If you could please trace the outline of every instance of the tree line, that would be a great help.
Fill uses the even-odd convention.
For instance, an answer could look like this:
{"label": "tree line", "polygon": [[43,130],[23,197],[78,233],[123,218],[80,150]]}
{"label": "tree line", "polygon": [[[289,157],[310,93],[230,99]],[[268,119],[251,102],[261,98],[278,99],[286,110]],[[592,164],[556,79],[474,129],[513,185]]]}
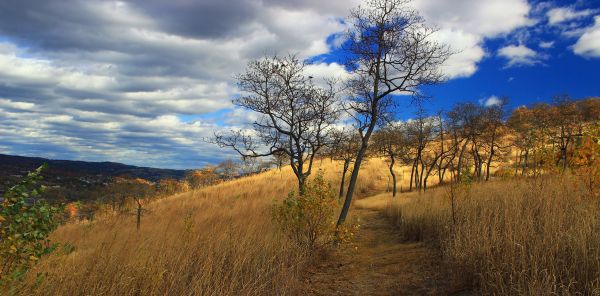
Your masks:
{"label": "tree line", "polygon": [[474,103],[459,103],[447,112],[440,111],[435,116],[426,116],[422,110],[416,114],[415,119],[404,122],[391,122],[384,125],[375,133],[373,140],[373,154],[386,157],[394,185],[392,191],[396,196],[394,164],[399,164],[411,167],[409,191],[416,189],[426,191],[429,177],[436,177],[441,185],[449,179],[455,182],[460,182],[466,178],[475,181],[489,180],[493,170],[511,170],[506,165],[511,162],[514,175],[525,175],[547,171],[551,166],[555,169],[565,170],[573,164],[573,159],[585,136],[598,121],[600,114],[600,99],[592,98],[576,101],[565,95],[555,96],[552,103],[538,103],[530,107],[522,106],[509,113],[507,107],[508,99],[503,97],[498,104],[489,107]]}

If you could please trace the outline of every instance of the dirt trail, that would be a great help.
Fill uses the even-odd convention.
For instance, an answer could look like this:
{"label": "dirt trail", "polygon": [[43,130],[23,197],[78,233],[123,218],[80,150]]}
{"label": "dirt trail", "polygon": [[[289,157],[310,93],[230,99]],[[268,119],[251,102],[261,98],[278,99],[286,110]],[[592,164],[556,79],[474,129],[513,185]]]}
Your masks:
{"label": "dirt trail", "polygon": [[323,262],[309,269],[305,281],[306,286],[304,294],[309,295],[448,295],[448,283],[441,271],[439,256],[420,243],[409,243],[402,241],[394,228],[384,216],[382,212],[376,208],[363,206],[354,209],[356,215],[360,217],[361,227],[356,237],[357,250],[347,249],[335,251]]}

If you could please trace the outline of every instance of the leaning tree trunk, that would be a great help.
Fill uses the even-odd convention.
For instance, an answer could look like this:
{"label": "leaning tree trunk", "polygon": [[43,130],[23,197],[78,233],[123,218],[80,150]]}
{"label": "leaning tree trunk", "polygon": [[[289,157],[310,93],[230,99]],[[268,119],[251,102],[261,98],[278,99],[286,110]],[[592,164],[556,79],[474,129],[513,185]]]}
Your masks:
{"label": "leaning tree trunk", "polygon": [[350,161],[350,159],[345,159],[347,160],[344,160],[343,170],[340,185],[338,199],[341,199],[343,195],[344,192],[345,178],[349,165]]}
{"label": "leaning tree trunk", "polygon": [[413,185],[414,171],[415,173],[416,158],[414,162],[413,163],[413,165],[411,170],[411,174],[409,186],[409,192],[412,192]]}
{"label": "leaning tree trunk", "polygon": [[395,159],[393,155],[390,156],[391,160],[389,168],[390,173],[392,177],[393,187],[393,192],[392,196],[395,197],[397,192],[396,177],[395,173],[393,169],[395,163]]}
{"label": "leaning tree trunk", "polygon": [[[371,120],[371,121],[363,138],[362,137],[361,145],[357,153],[347,191],[345,200],[336,225],[339,226],[344,223],[346,218],[348,214],[357,180],[358,180],[358,176],[362,162],[368,148],[368,142],[373,131],[376,126],[378,119],[375,113]],[[377,106],[376,104],[373,109],[376,110]]]}
{"label": "leaning tree trunk", "polygon": [[490,172],[491,162],[492,162],[495,151],[494,148],[494,141],[492,141],[490,152],[490,154],[487,161],[486,168],[486,177],[485,181],[489,181],[490,176]]}

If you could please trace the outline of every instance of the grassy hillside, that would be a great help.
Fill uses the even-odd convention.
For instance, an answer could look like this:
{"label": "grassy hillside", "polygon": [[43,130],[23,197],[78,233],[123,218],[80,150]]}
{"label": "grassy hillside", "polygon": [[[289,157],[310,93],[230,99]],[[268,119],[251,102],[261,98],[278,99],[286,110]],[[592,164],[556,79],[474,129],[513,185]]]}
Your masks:
{"label": "grassy hillside", "polygon": [[[147,211],[142,218],[141,231],[135,230],[135,217],[126,215],[101,217],[94,222],[82,222],[61,226],[52,236],[52,240],[61,244],[55,253],[40,262],[30,273],[30,277],[19,290],[19,295],[263,295],[267,294],[276,295],[294,294],[299,284],[300,272],[310,259],[305,250],[300,249],[279,234],[272,225],[270,209],[274,199],[283,198],[296,184],[291,170],[285,168],[281,171],[275,170],[163,199],[146,206]],[[388,182],[383,160],[373,159],[362,169],[357,190],[358,196],[364,196],[385,188]],[[338,184],[341,168],[337,163],[324,160],[321,166],[325,171],[325,176],[334,186]],[[46,274],[40,284],[36,286],[34,277],[36,273]]]}
{"label": "grassy hillside", "polygon": [[[63,225],[52,234],[52,240],[61,244],[56,251],[36,265],[16,291],[16,295],[295,295],[303,288],[306,269],[319,257],[293,243],[275,229],[271,216],[271,205],[297,186],[290,168],[284,168],[234,180],[159,200],[146,205],[140,230],[136,232],[134,215],[102,215],[94,222],[79,222]],[[439,187],[423,192],[404,193],[394,200],[386,191],[389,185],[387,167],[383,159],[371,159],[361,171],[355,203],[358,207],[377,209],[386,215],[405,241],[425,242],[442,255],[444,262],[457,277],[450,277],[451,286],[475,289],[478,293],[496,295],[592,295],[600,291],[600,234],[600,207],[596,199],[592,198],[579,177],[568,174],[529,178],[501,179],[457,187]],[[339,163],[323,160],[316,163],[335,189],[338,185],[342,167]],[[397,174],[409,176],[409,167],[398,167]],[[399,184],[407,189],[408,178],[399,178]],[[42,281],[35,280],[38,273],[44,276]]]}
{"label": "grassy hillside", "polygon": [[[421,196],[409,195],[387,204],[386,213],[394,222],[405,239],[428,242],[439,248],[454,274],[463,275],[463,286],[480,288],[480,293],[487,295],[597,295],[600,291],[600,209],[597,199],[591,196],[581,179],[568,174],[543,177],[505,180],[462,187],[451,191],[449,187],[439,188]],[[451,203],[454,194],[454,207]]]}

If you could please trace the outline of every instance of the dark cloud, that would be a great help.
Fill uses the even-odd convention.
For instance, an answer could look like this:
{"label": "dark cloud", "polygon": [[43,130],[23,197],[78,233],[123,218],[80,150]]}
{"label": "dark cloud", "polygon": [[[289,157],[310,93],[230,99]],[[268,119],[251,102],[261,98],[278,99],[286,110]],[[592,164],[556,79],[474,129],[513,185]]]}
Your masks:
{"label": "dark cloud", "polygon": [[[360,0],[302,0],[217,0],[133,0],[129,1],[89,0],[1,0],[0,5],[0,135],[0,153],[7,153],[64,158],[119,161],[132,164],[182,168],[197,166],[235,156],[229,151],[225,152],[201,140],[220,128],[225,129],[246,122],[252,115],[236,109],[230,112],[232,97],[236,92],[232,77],[244,67],[248,60],[272,53],[297,53],[304,58],[330,52],[327,36],[345,30],[340,21]],[[449,4],[436,11],[432,18],[452,24],[452,40],[462,40],[470,46],[477,46],[481,36],[462,36],[460,28],[443,16],[443,11],[453,7]],[[217,111],[231,116],[185,122],[177,116],[202,116]],[[460,67],[473,65],[482,58],[477,51],[473,58],[461,60]],[[465,18],[486,21],[473,9],[463,13]],[[504,31],[508,31],[507,18],[493,18],[493,26],[500,22]],[[326,66],[317,68],[334,72],[344,68]],[[505,0],[518,5],[525,0]]]}
{"label": "dark cloud", "polygon": [[234,1],[230,0],[216,1],[200,0],[202,1],[182,0],[165,1],[161,0],[139,0],[129,2],[152,18],[158,21],[161,28],[168,32],[179,35],[196,38],[225,39],[237,35],[245,30],[248,24],[254,21],[258,15],[261,8],[261,1]]}

